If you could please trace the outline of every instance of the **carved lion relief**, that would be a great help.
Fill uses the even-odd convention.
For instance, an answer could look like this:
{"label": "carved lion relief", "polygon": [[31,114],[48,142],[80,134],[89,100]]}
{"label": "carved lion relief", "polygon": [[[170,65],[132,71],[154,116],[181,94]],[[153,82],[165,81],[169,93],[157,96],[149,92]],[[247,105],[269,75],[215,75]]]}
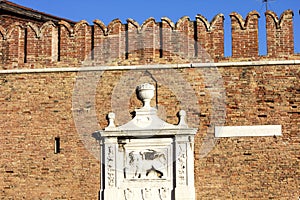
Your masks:
{"label": "carved lion relief", "polygon": [[152,179],[165,178],[167,175],[167,162],[168,164],[166,152],[157,151],[152,149],[145,149],[147,150],[133,151],[133,150],[128,153],[126,161],[125,172],[124,174],[125,178],[134,179]]}

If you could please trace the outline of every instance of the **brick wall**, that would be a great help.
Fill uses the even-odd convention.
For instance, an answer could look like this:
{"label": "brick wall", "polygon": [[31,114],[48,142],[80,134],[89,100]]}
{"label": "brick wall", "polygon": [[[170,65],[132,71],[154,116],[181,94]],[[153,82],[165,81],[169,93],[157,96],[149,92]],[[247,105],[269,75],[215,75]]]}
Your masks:
{"label": "brick wall", "polygon": [[1,47],[1,68],[40,68],[58,66],[69,64],[80,66],[82,62],[88,60],[95,64],[117,65],[121,64],[138,64],[169,63],[173,60],[181,60],[176,62],[204,61],[203,52],[209,56],[211,61],[219,61],[231,59],[248,60],[274,59],[278,58],[285,59],[294,59],[293,12],[287,9],[279,18],[275,13],[270,11],[266,12],[267,46],[267,56],[258,56],[258,26],[259,14],[255,11],[250,12],[244,20],[238,13],[230,13],[232,28],[232,57],[224,58],[224,15],[218,15],[210,22],[203,16],[197,15],[195,21],[191,21],[188,17],[182,17],[176,24],[167,18],[162,18],[160,23],[151,18],[147,19],[141,26],[130,18],[125,25],[118,20],[114,20],[107,27],[99,20],[95,20],[93,25],[89,25],[86,21],[80,21],[73,26],[66,21],[62,21],[58,24],[47,22],[42,24],[25,21],[10,21],[10,23],[1,23],[0,29],[1,35],[0,39]]}
{"label": "brick wall", "polygon": [[[0,80],[0,138],[2,150],[0,162],[0,199],[97,199],[100,186],[100,164],[97,155],[97,140],[92,137],[92,133],[107,126],[106,115],[113,109],[117,109],[116,123],[119,125],[131,119],[130,112],[141,105],[135,96],[134,87],[146,81],[157,85],[158,92],[152,103],[157,99],[160,117],[170,123],[178,123],[176,114],[182,107],[183,101],[192,102],[196,99],[197,104],[192,106],[188,113],[189,125],[198,129],[195,141],[195,185],[198,199],[299,199],[299,147],[300,107],[299,64],[247,65],[236,67],[227,66],[215,68],[189,68],[157,70],[118,70],[95,72],[42,72],[4,73],[9,69],[21,69],[76,67],[84,65],[133,65],[156,64],[178,64],[200,62],[209,62],[291,60],[299,59],[299,55],[293,53],[294,44],[293,40],[292,11],[285,11],[279,19],[276,14],[270,11],[266,13],[268,41],[268,55],[258,56],[258,13],[251,11],[245,20],[237,13],[231,13],[232,29],[232,57],[224,58],[224,15],[218,15],[210,22],[199,14],[193,22],[187,17],[181,18],[176,24],[166,17],[159,22],[151,18],[140,25],[130,18],[125,25],[118,20],[114,20],[107,26],[97,19],[92,26],[82,20],[74,26],[62,21],[58,25],[50,22],[43,24],[22,22],[9,24],[3,23],[0,28],[1,69]],[[282,137],[213,138],[213,121],[226,125],[282,125]],[[179,96],[185,84],[191,86],[193,95]],[[91,87],[76,94],[78,83],[92,83]],[[55,137],[60,137],[61,153],[54,154]],[[120,85],[127,86],[128,95],[118,94]],[[73,109],[78,102],[85,105],[83,110]],[[94,129],[90,121],[96,119],[98,127]],[[218,80],[223,88],[213,88]],[[121,110],[112,106],[119,102]],[[220,116],[223,111],[225,105],[226,116]],[[119,95],[123,95],[120,100],[114,98]],[[171,89],[168,85],[176,85]]]}

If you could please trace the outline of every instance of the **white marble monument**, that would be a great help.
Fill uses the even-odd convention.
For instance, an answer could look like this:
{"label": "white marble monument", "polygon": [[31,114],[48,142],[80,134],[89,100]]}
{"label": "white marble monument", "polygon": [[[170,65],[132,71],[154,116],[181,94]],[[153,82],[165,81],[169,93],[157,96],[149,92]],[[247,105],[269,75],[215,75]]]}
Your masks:
{"label": "white marble monument", "polygon": [[108,115],[109,124],[103,131],[99,131],[101,140],[101,181],[100,200],[156,200],[195,200],[194,175],[194,136],[197,130],[188,127],[185,121],[186,114],[183,110],[179,112],[179,125],[168,124],[157,116],[157,110],[150,106],[150,102],[154,95],[154,86],[150,84],[146,83],[137,87],[137,92],[139,97],[143,102],[143,107],[135,110],[135,117],[125,125],[116,127],[114,122],[115,114],[110,112]]}

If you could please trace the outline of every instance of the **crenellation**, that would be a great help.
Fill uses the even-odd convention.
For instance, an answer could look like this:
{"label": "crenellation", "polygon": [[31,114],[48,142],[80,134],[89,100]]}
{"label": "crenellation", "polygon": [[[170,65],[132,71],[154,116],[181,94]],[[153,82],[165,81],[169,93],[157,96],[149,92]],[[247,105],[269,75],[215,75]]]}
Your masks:
{"label": "crenellation", "polygon": [[107,48],[104,48],[104,42],[107,35],[107,28],[102,21],[98,20],[96,20],[94,21],[93,38],[93,45],[92,56],[92,60],[97,63],[99,63],[104,60],[104,50]]}
{"label": "crenellation", "polygon": [[[2,50],[2,58],[6,57],[1,62],[2,68],[14,67],[18,63],[26,63],[23,67],[38,67],[45,63],[50,63],[48,67],[70,63],[78,65],[83,61],[89,63],[114,65],[123,64],[141,64],[152,63],[156,60],[160,60],[161,64],[171,60],[182,63],[189,62],[206,62],[208,57],[216,62],[229,59],[252,60],[254,61],[263,58],[259,54],[259,50],[258,25],[260,17],[258,11],[250,11],[244,20],[240,14],[234,12],[230,13],[232,34],[232,56],[225,58],[224,53],[224,14],[217,14],[210,22],[203,16],[198,14],[193,22],[188,16],[181,17],[175,24],[171,19],[165,17],[161,18],[161,22],[156,22],[154,18],[149,18],[140,25],[134,20],[129,18],[124,25],[118,18],[112,21],[106,26],[101,20],[95,20],[93,25],[89,25],[87,21],[83,20],[73,24],[67,21],[62,20],[56,24],[50,21],[44,23],[24,22],[15,22],[8,26],[0,25],[0,34],[3,40],[0,44],[4,45],[8,42],[10,50],[6,51]],[[293,13],[290,9],[281,14],[280,18],[272,11],[266,11],[267,48],[268,53],[266,58],[279,58],[290,59],[286,55],[291,55],[291,59],[295,56],[294,51]],[[20,39],[17,46],[9,44],[12,42],[16,42],[17,36],[12,36],[12,34],[17,34]],[[16,28],[21,33],[16,33]],[[185,59],[181,58],[184,54]],[[47,32],[47,36],[43,35]]]}
{"label": "crenellation", "polygon": [[93,21],[94,25],[94,28],[96,26],[100,28],[102,30],[102,34],[105,35],[107,35],[107,28],[103,22],[101,20],[97,19]]}
{"label": "crenellation", "polygon": [[140,28],[140,32],[139,33],[141,36],[141,48],[143,49],[141,52],[141,59],[145,61],[145,63],[150,63],[154,60],[158,58],[159,58],[160,39],[159,24],[157,23],[156,22],[154,18],[148,18],[148,19],[144,21]]}
{"label": "crenellation", "polygon": [[146,19],[142,24],[140,27],[140,31],[144,30],[148,28],[154,28],[157,24],[154,18],[153,17],[149,17],[151,18]]}
{"label": "crenellation", "polygon": [[126,55],[126,59],[132,60],[137,59],[138,59],[139,62],[143,62],[141,60],[141,51],[143,47],[141,46],[144,44],[142,44],[139,32],[140,30],[140,26],[135,20],[131,19],[127,19],[127,21],[126,28],[127,26],[126,33],[126,50],[127,48]]}
{"label": "crenellation", "polygon": [[162,17],[161,20],[161,22],[166,24],[165,28],[167,28],[169,25],[169,29],[170,27],[173,31],[175,28],[175,24],[170,18],[166,17]]}
{"label": "crenellation", "polygon": [[[233,11],[230,15],[232,22],[238,23],[240,25],[240,29],[244,30],[249,29],[254,29],[252,28],[258,29],[258,27],[254,25],[256,25],[256,23],[253,23],[253,21],[256,22],[260,16],[258,12],[254,10],[254,11],[249,12],[246,17],[246,19],[242,19],[244,18],[238,13],[234,12]],[[231,28],[235,29],[239,29],[236,26]],[[236,21],[233,21],[233,19],[236,19]]]}
{"label": "crenellation", "polygon": [[105,44],[106,44],[108,48],[105,55],[104,60],[105,58],[106,63],[110,63],[115,62],[119,60],[123,60],[125,56],[125,50],[126,48],[125,43],[126,39],[125,32],[125,25],[118,19],[114,19],[108,26],[108,35],[106,38]]}
{"label": "crenellation", "polygon": [[198,19],[202,21],[206,28],[206,31],[210,32],[216,25],[217,27],[216,23],[217,24],[220,17],[222,20],[223,22],[224,20],[225,19],[223,14],[218,14],[209,22],[205,17],[200,14],[197,14],[196,16],[196,20]]}
{"label": "crenellation", "polygon": [[75,49],[75,36],[73,27],[68,23],[64,21],[62,21],[58,24],[60,25],[59,32],[60,39],[59,37],[59,61],[62,63],[72,63],[76,64],[77,62],[77,57]]}
{"label": "crenellation", "polygon": [[71,25],[71,24],[65,21],[60,21],[59,24],[60,26],[66,28],[66,29],[68,32],[70,37],[73,37],[74,35],[74,29]]}
{"label": "crenellation", "polygon": [[258,12],[254,11],[253,11],[249,13],[248,14],[245,20],[243,19],[241,15],[235,12],[231,13],[230,15],[231,19],[232,41],[232,57],[235,58],[254,58],[258,57],[259,53],[258,52],[259,47],[258,40],[258,20],[260,16],[259,16]]}
{"label": "crenellation", "polygon": [[124,24],[119,20],[121,19],[114,19],[114,20],[110,22],[107,26],[107,35],[119,34],[120,32],[121,31],[122,31],[124,27],[123,28]]}
{"label": "crenellation", "polygon": [[4,27],[0,25],[0,35],[2,36],[2,40],[6,40],[7,38],[6,39],[7,32],[4,28]]}
{"label": "crenellation", "polygon": [[195,54],[195,50],[194,32],[194,24],[190,19],[188,16],[183,16],[185,17],[180,18],[175,25],[175,31],[177,32],[179,40],[178,43],[180,44],[178,50],[177,54],[179,55],[183,55],[188,58],[192,60],[194,58]]}
{"label": "crenellation", "polygon": [[25,34],[24,53],[24,63],[30,63],[34,64],[38,62],[38,56],[40,55],[40,51],[42,49],[38,47],[42,46],[39,44],[40,42],[39,38],[36,36],[38,35],[35,29],[34,30],[31,26],[27,26],[27,27],[25,30]]}
{"label": "crenellation", "polygon": [[83,61],[87,59],[90,59],[92,47],[92,28],[88,23],[87,21],[83,20],[75,24],[74,29],[74,33],[76,40],[76,54],[79,60],[79,61]]}
{"label": "crenellation", "polygon": [[169,18],[165,17],[164,17],[162,18],[161,19],[161,25],[160,29],[161,33],[160,35],[161,39],[160,49],[161,53],[160,57],[163,58],[165,58],[166,57],[171,59],[171,52],[175,51],[173,49],[172,40],[173,30],[175,29],[175,25]]}
{"label": "crenellation", "polygon": [[281,14],[280,18],[272,11],[267,11],[265,14],[266,18],[267,40],[267,48],[268,56],[271,57],[285,57],[288,55],[293,55],[294,53],[294,38],[293,21],[293,17],[294,15],[292,10],[287,10]]}
{"label": "crenellation", "polygon": [[[219,14],[214,17],[210,23],[204,16],[203,16],[199,14],[196,16],[197,44],[196,53],[199,58],[202,62],[206,62],[207,56],[209,56],[209,59],[214,60],[218,60],[224,58],[224,16],[223,14]],[[205,52],[207,53],[202,53]]]}

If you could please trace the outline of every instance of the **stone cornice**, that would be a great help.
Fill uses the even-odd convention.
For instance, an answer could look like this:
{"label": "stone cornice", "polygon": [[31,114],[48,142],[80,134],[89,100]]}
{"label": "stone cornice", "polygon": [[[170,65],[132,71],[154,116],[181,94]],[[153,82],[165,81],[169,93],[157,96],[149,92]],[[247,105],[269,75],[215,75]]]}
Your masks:
{"label": "stone cornice", "polygon": [[140,70],[163,69],[171,69],[194,68],[202,68],[225,67],[236,67],[253,66],[257,67],[264,66],[269,66],[273,65],[277,66],[286,65],[300,65],[300,60],[285,60],[271,61],[265,60],[267,61],[255,61],[233,62],[229,62],[207,63],[199,63],[177,64],[164,64],[142,65],[120,66],[97,66],[75,67],[70,67],[50,68],[28,69],[18,69],[4,70],[0,70],[0,74],[11,74],[34,73],[45,73],[66,72],[76,72],[99,71],[105,71],[128,70]]}

